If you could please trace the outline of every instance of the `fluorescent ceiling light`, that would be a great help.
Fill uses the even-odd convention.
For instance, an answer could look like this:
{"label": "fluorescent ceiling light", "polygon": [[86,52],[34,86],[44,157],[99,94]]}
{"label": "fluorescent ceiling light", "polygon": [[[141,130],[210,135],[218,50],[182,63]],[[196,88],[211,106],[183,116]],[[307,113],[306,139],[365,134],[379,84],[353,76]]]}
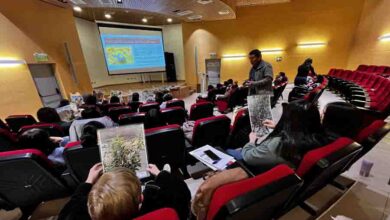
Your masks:
{"label": "fluorescent ceiling light", "polygon": [[25,64],[27,63],[23,60],[12,59],[4,58],[0,58],[0,67],[11,67],[18,66],[24,64]]}
{"label": "fluorescent ceiling light", "polygon": [[230,14],[230,11],[228,10],[222,10],[217,13],[220,15],[225,15]]}
{"label": "fluorescent ceiling light", "polygon": [[82,10],[82,8],[78,6],[75,6],[74,5],[73,10],[77,12],[81,12]]}
{"label": "fluorescent ceiling light", "polygon": [[304,43],[300,43],[299,42],[298,47],[305,48],[313,48],[322,47],[326,45],[326,43],[324,42],[302,42]]}
{"label": "fluorescent ceiling light", "polygon": [[259,50],[263,53],[268,54],[275,54],[282,53],[284,50],[280,48],[274,48],[272,49],[263,49]]}
{"label": "fluorescent ceiling light", "polygon": [[379,41],[390,41],[390,33],[388,34],[383,35],[377,39],[381,40]]}
{"label": "fluorescent ceiling light", "polygon": [[246,57],[246,55],[244,54],[226,54],[222,56],[223,59],[227,59],[231,60],[242,59]]}

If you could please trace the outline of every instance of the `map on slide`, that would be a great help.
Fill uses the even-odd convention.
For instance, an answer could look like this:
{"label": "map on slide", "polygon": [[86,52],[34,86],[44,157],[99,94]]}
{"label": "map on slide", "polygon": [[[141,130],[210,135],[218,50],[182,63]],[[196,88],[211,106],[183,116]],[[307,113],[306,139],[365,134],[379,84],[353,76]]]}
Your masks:
{"label": "map on slide", "polygon": [[133,64],[134,62],[134,57],[132,51],[132,49],[128,47],[107,47],[106,49],[106,53],[108,64],[109,65],[114,65]]}

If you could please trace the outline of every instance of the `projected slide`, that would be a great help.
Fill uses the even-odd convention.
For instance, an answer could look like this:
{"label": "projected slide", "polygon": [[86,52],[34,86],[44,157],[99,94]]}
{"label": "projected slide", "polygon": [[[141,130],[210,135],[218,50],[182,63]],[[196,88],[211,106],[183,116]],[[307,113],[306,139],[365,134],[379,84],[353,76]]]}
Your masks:
{"label": "projected slide", "polygon": [[144,72],[165,71],[165,64],[163,42],[161,32],[156,32],[159,34],[147,35],[134,34],[130,35],[126,34],[111,34],[101,33],[101,39],[107,66],[109,74],[120,74]]}

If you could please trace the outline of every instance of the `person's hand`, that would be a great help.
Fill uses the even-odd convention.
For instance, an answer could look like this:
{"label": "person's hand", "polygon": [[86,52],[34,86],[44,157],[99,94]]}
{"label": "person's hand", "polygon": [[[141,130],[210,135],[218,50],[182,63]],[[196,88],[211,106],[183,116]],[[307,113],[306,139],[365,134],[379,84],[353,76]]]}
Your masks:
{"label": "person's hand", "polygon": [[64,140],[63,139],[62,137],[57,137],[51,136],[50,139],[53,143],[60,143]]}
{"label": "person's hand", "polygon": [[153,164],[149,164],[147,168],[148,173],[149,172],[154,176],[158,176],[161,171],[159,170],[157,166]]}
{"label": "person's hand", "polygon": [[86,179],[86,183],[92,184],[96,183],[96,182],[99,178],[101,175],[103,171],[103,168],[102,163],[98,163],[96,164],[90,169],[87,180]]}
{"label": "person's hand", "polygon": [[267,119],[263,121],[263,125],[268,128],[273,129],[276,127],[276,123],[275,125],[274,121]]}
{"label": "person's hand", "polygon": [[249,137],[250,143],[255,144],[255,143],[258,138],[256,134],[257,133],[251,132],[249,135]]}

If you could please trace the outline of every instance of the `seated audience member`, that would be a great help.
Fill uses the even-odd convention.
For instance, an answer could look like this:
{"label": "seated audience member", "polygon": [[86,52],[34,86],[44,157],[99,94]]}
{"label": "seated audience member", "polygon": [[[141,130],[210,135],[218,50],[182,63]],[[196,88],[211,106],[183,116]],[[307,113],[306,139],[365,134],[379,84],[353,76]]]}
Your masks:
{"label": "seated audience member", "polygon": [[48,132],[42,129],[31,129],[22,133],[19,137],[19,146],[23,149],[37,149],[41,151],[49,157],[47,158],[57,165],[65,165],[64,159],[62,155],[64,147],[69,140],[69,137],[60,138],[62,137],[50,137]]}
{"label": "seated audience member", "polygon": [[161,171],[154,165],[150,164],[148,170],[155,178],[155,180],[147,183],[142,193],[141,184],[135,173],[130,170],[125,168],[118,168],[104,174],[100,177],[102,170],[101,164],[97,164],[91,168],[87,181],[79,186],[70,200],[64,207],[59,215],[59,220],[87,220],[91,219],[96,220],[128,220],[148,213],[161,208],[167,207],[174,208],[182,220],[187,219],[189,214],[189,207],[191,199],[191,194],[185,182],[179,178],[166,171]]}
{"label": "seated audience member", "polygon": [[300,85],[305,84],[306,81],[308,76],[312,77],[316,76],[316,74],[312,65],[313,61],[311,58],[309,58],[305,60],[303,64],[298,67],[298,72],[294,81],[294,83],[296,86]]}
{"label": "seated audience member", "polygon": [[166,107],[167,102],[172,100],[176,100],[178,99],[174,99],[172,95],[173,94],[167,93],[165,95],[164,93],[163,99],[163,103],[161,103],[160,108],[161,109],[167,108]]}
{"label": "seated audience member", "polygon": [[87,95],[84,99],[84,104],[88,106],[96,106],[97,102],[97,100],[96,96],[92,95]]}
{"label": "seated audience member", "polygon": [[354,139],[362,128],[363,126],[363,122],[362,120],[363,116],[361,112],[353,105],[349,103],[341,102],[335,102],[325,105],[322,123],[326,133],[331,139],[336,139],[339,137],[346,137]]}
{"label": "seated audience member", "polygon": [[163,98],[164,94],[163,93],[158,91],[158,92],[155,93],[155,97],[153,98],[156,100],[153,100],[161,105],[163,101]]}
{"label": "seated audience member", "polygon": [[65,99],[62,99],[60,102],[59,106],[58,107],[58,108],[63,107],[69,105],[70,105],[70,104],[69,100]]}
{"label": "seated audience member", "polygon": [[321,123],[319,110],[315,105],[303,100],[297,100],[283,105],[283,112],[280,121],[274,126],[272,122],[266,120],[264,125],[274,129],[268,136],[266,139],[259,143],[257,143],[257,136],[253,133],[250,134],[250,142],[244,146],[241,152],[231,150],[227,151],[238,159],[242,159],[246,164],[257,170],[253,172],[263,172],[281,163],[285,163],[291,166],[298,166],[303,155],[308,151],[327,144],[329,141],[324,134]]}
{"label": "seated audience member", "polygon": [[110,118],[106,116],[102,116],[100,112],[95,108],[88,108],[81,112],[82,119],[78,120],[74,120],[71,125],[69,131],[70,141],[72,142],[80,140],[80,138],[82,134],[82,129],[85,124],[91,121],[96,121],[101,123],[107,128],[113,127],[115,124]]}
{"label": "seated audience member", "polygon": [[277,88],[284,85],[284,84],[288,82],[288,79],[285,73],[284,72],[280,72],[276,77],[274,81],[274,87]]}
{"label": "seated audience member", "polygon": [[[207,99],[206,97],[207,101],[214,102],[216,98],[217,91],[214,87],[213,85],[209,85],[208,88]],[[221,86],[223,85],[219,84],[216,86],[220,85]]]}
{"label": "seated audience member", "polygon": [[133,111],[136,112],[141,104],[143,104],[138,100],[140,100],[139,97],[139,93],[136,92],[132,94],[131,100],[128,104]]}
{"label": "seated audience member", "polygon": [[145,129],[157,127],[164,126],[167,124],[162,120],[162,117],[160,111],[156,109],[151,109],[145,114],[145,118],[144,125]]}
{"label": "seated audience member", "polygon": [[80,138],[81,143],[83,147],[87,148],[88,147],[97,147],[98,145],[97,134],[97,130],[100,129],[104,129],[105,127],[102,123],[95,121],[90,121],[84,125],[82,131],[82,135]]}
{"label": "seated audience member", "polygon": [[110,100],[110,104],[117,104],[118,103],[119,105],[120,101],[120,98],[117,96],[111,96]]}
{"label": "seated audience member", "polygon": [[48,107],[43,107],[38,110],[37,113],[38,120],[42,123],[51,123],[56,124],[62,127],[65,134],[68,134],[70,125],[70,124],[71,123],[62,121],[59,115],[55,109]]}
{"label": "seated audience member", "polygon": [[104,95],[105,94],[101,91],[99,91],[96,93],[97,103],[98,104],[100,105],[103,104],[105,100]]}

